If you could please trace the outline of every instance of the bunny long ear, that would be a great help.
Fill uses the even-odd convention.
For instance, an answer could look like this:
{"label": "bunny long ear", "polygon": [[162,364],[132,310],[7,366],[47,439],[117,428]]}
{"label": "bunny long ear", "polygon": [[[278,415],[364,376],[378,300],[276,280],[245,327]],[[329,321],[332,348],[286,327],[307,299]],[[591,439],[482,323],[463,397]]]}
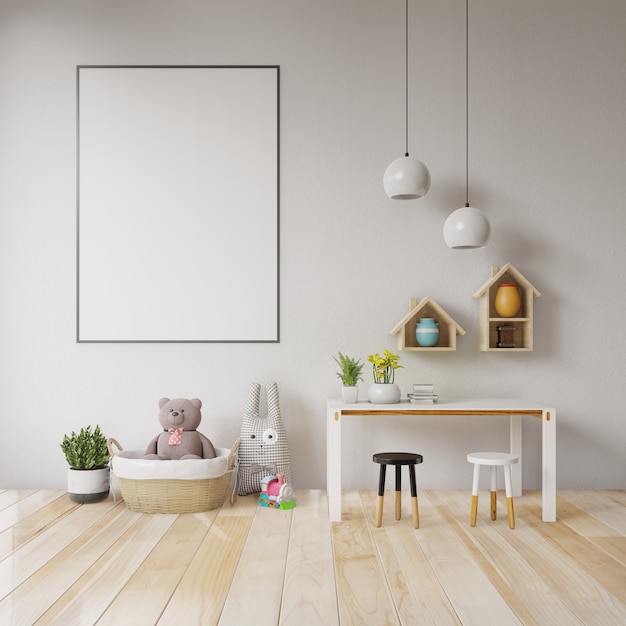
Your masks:
{"label": "bunny long ear", "polygon": [[259,412],[260,394],[261,385],[257,383],[251,383],[249,387],[248,397],[245,409],[245,414],[249,416],[258,416]]}
{"label": "bunny long ear", "polygon": [[278,387],[276,382],[266,384],[266,390],[268,402],[268,415],[275,418],[280,419],[281,413],[280,414],[279,398]]}

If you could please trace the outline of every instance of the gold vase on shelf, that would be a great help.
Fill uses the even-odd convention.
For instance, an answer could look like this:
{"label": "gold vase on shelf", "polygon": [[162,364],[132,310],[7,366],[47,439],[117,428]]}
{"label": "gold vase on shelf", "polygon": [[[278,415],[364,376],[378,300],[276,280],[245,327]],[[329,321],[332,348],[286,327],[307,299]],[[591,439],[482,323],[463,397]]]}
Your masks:
{"label": "gold vase on shelf", "polygon": [[498,285],[494,302],[494,306],[497,313],[500,317],[507,318],[515,317],[519,312],[521,305],[521,301],[519,291],[517,285],[512,283],[503,283]]}

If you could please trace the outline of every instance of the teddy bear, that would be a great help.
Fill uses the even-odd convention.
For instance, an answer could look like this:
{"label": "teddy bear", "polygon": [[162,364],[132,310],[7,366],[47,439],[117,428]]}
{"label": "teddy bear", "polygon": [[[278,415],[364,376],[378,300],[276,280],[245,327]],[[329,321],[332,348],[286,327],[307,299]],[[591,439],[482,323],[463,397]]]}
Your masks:
{"label": "teddy bear", "polygon": [[198,399],[171,399],[164,397],[159,400],[159,420],[164,431],[149,442],[144,455],[144,459],[162,460],[211,459],[216,457],[215,449],[211,441],[205,436],[196,430],[201,421],[201,412],[202,402]]}

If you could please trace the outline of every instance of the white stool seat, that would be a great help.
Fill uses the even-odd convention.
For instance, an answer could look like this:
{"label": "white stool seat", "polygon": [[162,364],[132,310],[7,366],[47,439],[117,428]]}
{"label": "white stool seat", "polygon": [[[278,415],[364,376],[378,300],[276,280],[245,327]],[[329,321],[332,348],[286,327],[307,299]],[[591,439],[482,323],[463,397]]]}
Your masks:
{"label": "white stool seat", "polygon": [[467,454],[467,460],[474,465],[474,469],[472,491],[472,501],[470,517],[470,524],[473,528],[476,524],[478,502],[480,467],[483,466],[490,466],[491,519],[496,520],[496,468],[499,466],[503,467],[504,475],[509,527],[513,529],[515,525],[512,493],[511,474],[511,465],[519,462],[519,457],[513,454],[500,452],[475,452]]}
{"label": "white stool seat", "polygon": [[475,452],[467,455],[468,462],[475,464],[494,466],[504,466],[518,463],[519,459],[518,456],[513,454],[500,452]]}

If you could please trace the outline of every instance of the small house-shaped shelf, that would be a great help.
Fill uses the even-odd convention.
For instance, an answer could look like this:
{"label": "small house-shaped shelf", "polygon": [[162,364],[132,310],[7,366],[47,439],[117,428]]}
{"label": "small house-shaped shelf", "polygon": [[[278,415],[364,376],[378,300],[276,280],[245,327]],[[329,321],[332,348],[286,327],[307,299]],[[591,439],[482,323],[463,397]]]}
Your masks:
{"label": "small house-shaped shelf", "polygon": [[[479,346],[481,351],[533,351],[533,299],[542,295],[517,269],[510,264],[506,264],[500,269],[492,267],[492,277],[472,296],[479,299]],[[520,291],[521,308],[516,317],[512,318],[504,318],[497,315],[494,303],[496,293],[500,283],[515,283]],[[508,332],[507,340],[512,340],[513,347],[498,347],[498,330],[500,326],[501,332]]]}
{"label": "small house-shaped shelf", "polygon": [[[409,298],[409,312],[388,334],[393,335],[398,335],[398,349],[402,351],[456,351],[456,335],[465,335],[465,332],[444,309],[431,298],[426,296],[418,304],[415,298]],[[439,326],[439,337],[435,346],[429,347],[423,347],[418,345],[416,337],[416,325],[421,317],[430,317],[435,319]]]}

